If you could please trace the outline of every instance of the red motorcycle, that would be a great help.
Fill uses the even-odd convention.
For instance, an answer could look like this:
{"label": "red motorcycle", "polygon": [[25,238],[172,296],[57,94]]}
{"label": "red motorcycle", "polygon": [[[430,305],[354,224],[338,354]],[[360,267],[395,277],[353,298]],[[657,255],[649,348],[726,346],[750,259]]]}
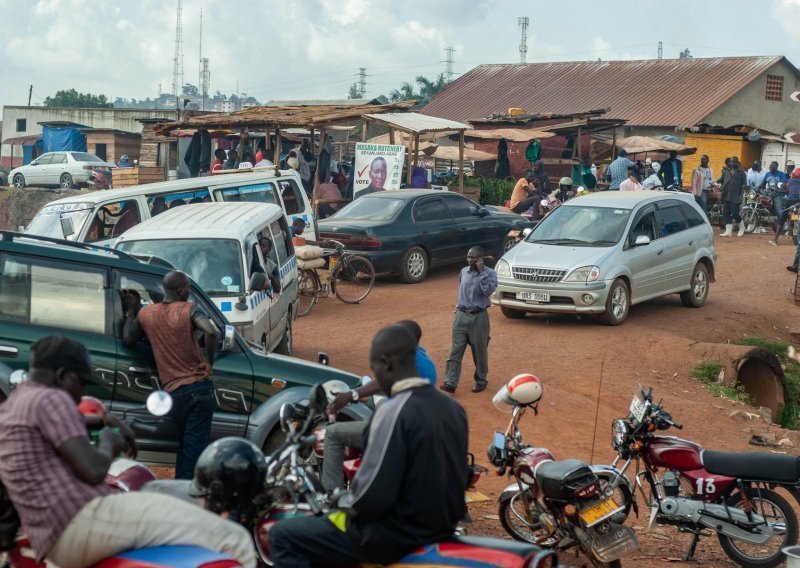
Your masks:
{"label": "red motorcycle", "polygon": [[640,546],[635,532],[623,524],[633,503],[632,490],[616,470],[608,466],[590,466],[577,459],[557,461],[549,450],[523,444],[518,423],[528,408],[535,412],[542,395],[542,384],[535,375],[521,374],[511,379],[494,397],[493,402],[498,409],[511,408],[512,419],[505,433],[497,432],[488,450],[489,459],[498,469],[498,474],[503,475],[507,472],[516,480],[504,490],[499,499],[499,517],[504,529],[514,538],[557,550],[579,547],[595,567],[621,567],[620,558]]}
{"label": "red motorcycle", "polygon": [[[223,554],[196,546],[160,546],[127,551],[101,561],[93,568],[165,568],[173,566],[197,568],[237,568],[241,566],[238,562]],[[104,482],[114,490],[124,492],[140,490],[146,484],[156,479],[153,473],[143,464],[135,460],[126,458],[118,458],[111,465]],[[36,556],[27,538],[23,534],[18,534],[12,547],[7,552],[5,564],[10,568],[51,568],[54,566],[46,560],[41,563],[35,561]],[[102,402],[92,397],[83,397],[78,409],[85,417],[90,437],[96,443],[100,429],[104,427],[103,417],[108,412]],[[167,395],[166,403],[162,391],[156,391],[148,400],[147,407],[150,412],[157,415],[165,415],[171,409],[171,400]],[[16,371],[11,374],[11,385],[17,385],[26,379],[24,371]]]}
{"label": "red motorcycle", "polygon": [[[717,533],[721,546],[729,558],[741,566],[767,568],[781,564],[785,559],[782,549],[798,542],[798,521],[791,504],[769,487],[800,482],[800,458],[755,452],[740,453],[705,451],[696,443],[678,438],[658,435],[658,431],[681,427],[661,405],[653,403],[652,388],[633,398],[628,418],[614,420],[612,427],[612,446],[619,454],[612,465],[622,464],[619,470],[623,475],[635,461],[635,482],[645,500],[650,506],[650,524],[668,524],[694,536],[684,561],[693,558],[702,531],[709,530]],[[646,494],[642,480],[647,482],[650,492]],[[619,482],[628,481],[620,475]]]}

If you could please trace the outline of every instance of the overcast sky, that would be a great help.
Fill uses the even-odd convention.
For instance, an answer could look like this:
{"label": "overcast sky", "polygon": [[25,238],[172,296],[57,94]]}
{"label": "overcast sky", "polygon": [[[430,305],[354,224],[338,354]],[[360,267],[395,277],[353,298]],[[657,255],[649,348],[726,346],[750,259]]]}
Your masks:
{"label": "overcast sky", "polygon": [[[639,0],[635,2],[580,0],[255,0],[241,1],[183,0],[184,82],[198,84],[200,9],[203,13],[203,55],[210,58],[211,92],[244,93],[262,100],[294,98],[345,98],[360,66],[367,69],[367,96],[383,95],[420,75],[432,78],[445,70],[445,48],[453,46],[455,77],[482,63],[519,63],[519,16],[529,17],[527,62],[656,58],[658,41],[662,41],[664,58],[674,58],[687,47],[695,57],[720,57],[744,55],[784,55],[800,67],[800,0]],[[171,93],[177,0],[0,0],[0,105],[26,104],[29,85],[33,84],[33,105],[62,89],[138,99],[157,96],[159,88]]]}

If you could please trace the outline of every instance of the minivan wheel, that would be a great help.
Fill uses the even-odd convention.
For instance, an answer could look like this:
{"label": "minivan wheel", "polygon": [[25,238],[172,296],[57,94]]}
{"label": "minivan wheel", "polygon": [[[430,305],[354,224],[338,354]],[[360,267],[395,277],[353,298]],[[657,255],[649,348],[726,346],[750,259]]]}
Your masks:
{"label": "minivan wheel", "polygon": [[707,298],[709,290],[708,268],[702,263],[698,263],[693,270],[690,282],[690,289],[681,293],[680,296],[683,306],[696,308],[701,307],[705,302]]}
{"label": "minivan wheel", "polygon": [[26,186],[25,181],[23,174],[16,174],[13,179],[13,182],[14,186],[18,189],[22,189]]}
{"label": "minivan wheel", "polygon": [[425,250],[418,246],[412,246],[403,256],[401,268],[401,277],[404,282],[409,283],[419,283],[426,277],[429,266],[428,258]]}
{"label": "minivan wheel", "polygon": [[520,319],[525,317],[525,311],[521,310],[514,309],[502,306],[501,307],[501,313],[506,317],[513,319]]}
{"label": "minivan wheel", "polygon": [[606,311],[600,316],[600,320],[605,324],[614,326],[622,324],[627,317],[630,305],[628,288],[623,280],[617,279],[611,285],[606,302]]}
{"label": "minivan wheel", "polygon": [[60,178],[60,187],[66,189],[72,189],[74,186],[73,180],[71,175],[65,172]]}
{"label": "minivan wheel", "polygon": [[293,334],[292,329],[291,312],[287,316],[287,324],[282,338],[275,351],[280,354],[290,356],[292,355],[293,343]]}

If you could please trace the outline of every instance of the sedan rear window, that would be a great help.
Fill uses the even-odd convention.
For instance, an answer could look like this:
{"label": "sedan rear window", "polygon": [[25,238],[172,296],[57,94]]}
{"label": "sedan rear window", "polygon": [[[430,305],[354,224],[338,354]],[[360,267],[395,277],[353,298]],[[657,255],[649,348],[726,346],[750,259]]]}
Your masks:
{"label": "sedan rear window", "polygon": [[72,152],[72,156],[75,161],[84,162],[102,162],[104,161],[94,155],[88,153],[82,152]]}
{"label": "sedan rear window", "polygon": [[604,247],[612,246],[619,242],[627,225],[631,213],[631,209],[563,205],[555,210],[540,223],[527,238],[526,242],[547,244],[561,246],[581,246]]}
{"label": "sedan rear window", "polygon": [[364,220],[387,221],[392,220],[404,206],[406,202],[402,199],[372,198],[365,196],[354,201],[346,206],[336,213],[333,217],[337,219],[359,219]]}

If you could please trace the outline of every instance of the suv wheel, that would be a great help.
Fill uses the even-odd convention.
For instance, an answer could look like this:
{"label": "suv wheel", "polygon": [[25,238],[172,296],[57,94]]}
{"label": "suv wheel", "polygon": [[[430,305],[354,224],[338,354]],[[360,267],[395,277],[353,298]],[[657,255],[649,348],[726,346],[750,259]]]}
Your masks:
{"label": "suv wheel", "polygon": [[607,297],[605,313],[600,316],[601,321],[605,324],[614,326],[622,324],[628,316],[630,301],[628,289],[624,281],[620,279],[616,279],[612,284]]}
{"label": "suv wheel", "polygon": [[690,289],[680,294],[681,300],[684,306],[696,308],[701,307],[705,302],[708,296],[709,288],[708,270],[703,263],[698,263],[693,270],[690,282]]}
{"label": "suv wheel", "polygon": [[290,311],[287,315],[287,322],[283,336],[275,351],[280,354],[290,356],[292,355],[293,343],[293,337],[291,315]]}
{"label": "suv wheel", "polygon": [[502,306],[501,307],[501,313],[506,317],[513,319],[520,319],[525,317],[525,311],[521,310],[514,309]]}

